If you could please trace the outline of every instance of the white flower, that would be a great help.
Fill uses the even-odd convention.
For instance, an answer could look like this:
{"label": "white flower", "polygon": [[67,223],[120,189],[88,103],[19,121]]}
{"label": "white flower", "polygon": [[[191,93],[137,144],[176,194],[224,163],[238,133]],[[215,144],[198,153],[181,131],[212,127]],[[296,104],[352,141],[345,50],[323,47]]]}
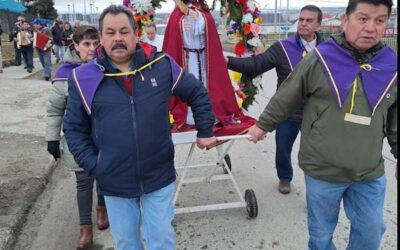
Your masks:
{"label": "white flower", "polygon": [[151,8],[152,8],[151,0],[131,0],[131,5],[134,6],[135,12],[138,13],[142,14],[142,15],[146,12]]}
{"label": "white flower", "polygon": [[246,42],[248,43],[248,44],[254,47],[259,47],[263,46],[262,42],[261,41],[258,37],[254,37]]}
{"label": "white flower", "polygon": [[247,6],[250,12],[253,13],[255,10],[255,5],[253,1],[252,0],[248,0],[247,2]]}
{"label": "white flower", "polygon": [[252,14],[248,13],[246,14],[242,17],[242,23],[249,23],[253,22],[253,18]]}

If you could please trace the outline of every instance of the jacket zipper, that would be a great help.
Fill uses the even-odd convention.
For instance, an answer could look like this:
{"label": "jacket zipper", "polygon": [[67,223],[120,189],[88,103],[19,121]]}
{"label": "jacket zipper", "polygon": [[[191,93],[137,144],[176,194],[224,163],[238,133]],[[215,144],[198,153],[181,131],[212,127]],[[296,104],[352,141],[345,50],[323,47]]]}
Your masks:
{"label": "jacket zipper", "polygon": [[137,137],[137,126],[135,116],[136,118],[135,109],[135,105],[134,103],[133,96],[130,96],[131,107],[132,113],[132,119],[133,131],[135,135],[136,153],[136,160],[137,158],[136,167],[137,165],[136,169],[137,181],[138,181],[141,193],[142,194],[144,193],[144,189],[142,180],[141,179],[141,173],[139,163],[139,154],[138,145],[139,145]]}

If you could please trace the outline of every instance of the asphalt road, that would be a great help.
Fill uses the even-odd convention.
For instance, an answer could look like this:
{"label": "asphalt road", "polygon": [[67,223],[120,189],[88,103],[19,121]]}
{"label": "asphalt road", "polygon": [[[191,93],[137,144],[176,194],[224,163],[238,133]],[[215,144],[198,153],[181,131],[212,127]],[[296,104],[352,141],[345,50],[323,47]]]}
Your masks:
{"label": "asphalt road", "polygon": [[[233,173],[242,193],[251,187],[255,192],[258,204],[258,217],[250,220],[245,208],[239,208],[177,215],[174,221],[177,237],[177,249],[280,249],[284,250],[295,249],[307,249],[307,239],[306,212],[304,177],[300,169],[295,166],[292,193],[288,195],[282,195],[277,190],[277,180],[274,165],[275,145],[273,132],[265,140],[257,144],[253,144],[247,141],[237,141],[230,151]],[[15,249],[49,250],[60,249],[73,249],[79,234],[78,214],[75,196],[75,176],[59,165],[53,172],[43,192],[32,206],[22,229],[18,228]],[[6,79],[0,78],[0,132],[29,136],[36,136],[33,141],[44,140],[44,105],[50,85],[48,82],[40,81]],[[191,206],[238,201],[231,181],[218,181],[212,183],[188,184],[183,187],[178,200],[178,206]],[[394,177],[395,163],[386,160],[388,182],[384,213],[387,228],[382,244],[382,249],[388,250],[397,249],[397,183]],[[256,118],[276,89],[276,75],[274,71],[264,74],[263,81],[264,91],[257,97],[258,103],[251,107],[249,114]],[[338,249],[345,249],[348,240],[349,224],[342,209],[336,232],[334,236],[334,241]],[[95,249],[114,249],[109,230],[103,231],[95,230]],[[215,160],[216,150],[205,151],[196,150],[192,164],[202,163]],[[189,149],[188,145],[178,145],[176,149],[177,166],[182,164]],[[293,150],[293,164],[297,166],[298,139]],[[2,157],[6,157],[10,154],[9,147],[0,147]],[[24,163],[27,172],[39,167],[33,163]],[[193,171],[190,175],[205,177],[209,172],[201,171]],[[41,141],[41,156],[49,160],[43,148],[43,141]],[[385,143],[384,154],[390,159],[389,149]],[[26,148],[26,142],[13,147]],[[0,175],[2,183],[8,178]],[[221,168],[216,171],[222,173]],[[23,105],[25,100],[28,105]],[[19,143],[17,139],[14,143]]]}

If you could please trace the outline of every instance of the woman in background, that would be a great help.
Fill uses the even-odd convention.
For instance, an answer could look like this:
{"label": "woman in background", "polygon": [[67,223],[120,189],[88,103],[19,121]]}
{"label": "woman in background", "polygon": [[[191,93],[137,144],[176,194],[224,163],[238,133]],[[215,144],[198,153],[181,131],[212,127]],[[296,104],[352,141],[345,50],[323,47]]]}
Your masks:
{"label": "woman in background", "polygon": [[[60,156],[60,149],[59,145],[62,122],[66,107],[68,91],[68,84],[67,79],[72,70],[80,65],[92,59],[99,42],[98,32],[96,28],[89,26],[82,26],[75,29],[72,38],[73,42],[67,49],[64,58],[65,63],[59,67],[52,82],[53,84],[47,103],[46,138],[48,145],[47,151],[57,160]],[[77,201],[78,205],[80,222],[80,234],[79,239],[76,245],[76,249],[85,249],[90,248],[93,244],[92,210],[93,196],[93,188],[95,177],[87,174],[77,165],[68,149],[67,144],[64,139],[63,148],[63,154],[62,159],[65,167],[70,170],[75,172],[76,178]],[[101,230],[107,229],[109,225],[107,213],[103,195],[97,195],[97,227]]]}

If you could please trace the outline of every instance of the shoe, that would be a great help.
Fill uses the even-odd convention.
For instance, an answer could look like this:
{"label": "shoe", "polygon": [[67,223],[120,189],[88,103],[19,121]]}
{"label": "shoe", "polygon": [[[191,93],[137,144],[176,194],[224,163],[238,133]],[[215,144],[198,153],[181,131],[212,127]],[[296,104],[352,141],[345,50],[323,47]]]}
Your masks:
{"label": "shoe", "polygon": [[50,79],[49,75],[48,77],[47,75],[45,78],[46,81],[49,81]]}
{"label": "shoe", "polygon": [[59,63],[60,60],[58,59],[56,59],[56,63]]}
{"label": "shoe", "polygon": [[279,192],[283,194],[289,194],[291,191],[291,185],[289,181],[280,180],[279,185]]}
{"label": "shoe", "polygon": [[4,70],[0,69],[0,73],[3,73],[3,71]]}
{"label": "shoe", "polygon": [[105,206],[97,206],[96,211],[97,211],[96,218],[97,216],[96,223],[99,230],[104,230],[108,228],[109,227],[109,223],[108,218],[107,211]]}
{"label": "shoe", "polygon": [[29,73],[32,73],[32,69],[27,69],[28,74]]}
{"label": "shoe", "polygon": [[92,225],[81,225],[80,230],[80,234],[79,239],[76,245],[76,249],[78,250],[82,250],[91,248],[93,244],[93,232]]}
{"label": "shoe", "polygon": [[27,69],[27,66],[25,66],[24,69]]}

